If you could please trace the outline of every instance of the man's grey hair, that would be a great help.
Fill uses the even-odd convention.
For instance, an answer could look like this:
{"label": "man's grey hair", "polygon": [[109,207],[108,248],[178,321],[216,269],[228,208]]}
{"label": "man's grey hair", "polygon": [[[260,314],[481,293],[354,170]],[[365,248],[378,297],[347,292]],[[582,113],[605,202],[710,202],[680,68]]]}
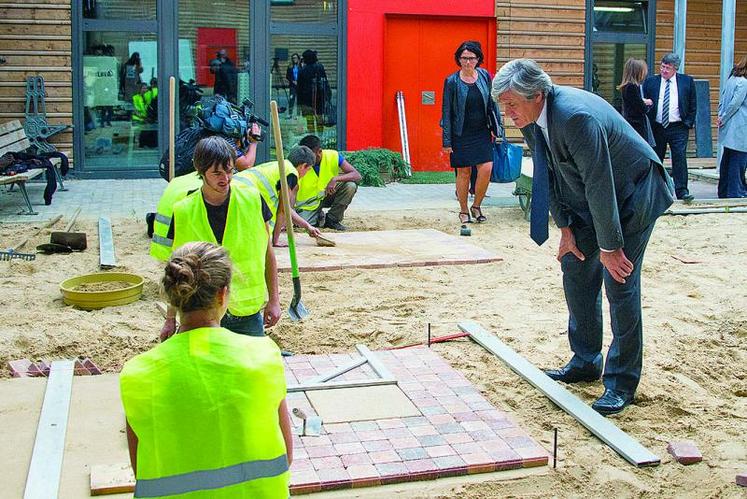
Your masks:
{"label": "man's grey hair", "polygon": [[533,99],[536,95],[541,94],[546,95],[552,89],[552,81],[549,75],[532,59],[514,59],[503,65],[494,78],[492,84],[491,94],[494,99],[498,101],[499,96],[509,90],[528,99]]}
{"label": "man's grey hair", "polygon": [[662,57],[661,62],[663,64],[668,64],[673,66],[677,70],[679,69],[681,62],[680,56],[674,53],[668,53]]}
{"label": "man's grey hair", "polygon": [[300,165],[305,163],[312,167],[316,161],[316,156],[310,148],[306,146],[300,145],[292,148],[288,155],[287,159],[296,167]]}

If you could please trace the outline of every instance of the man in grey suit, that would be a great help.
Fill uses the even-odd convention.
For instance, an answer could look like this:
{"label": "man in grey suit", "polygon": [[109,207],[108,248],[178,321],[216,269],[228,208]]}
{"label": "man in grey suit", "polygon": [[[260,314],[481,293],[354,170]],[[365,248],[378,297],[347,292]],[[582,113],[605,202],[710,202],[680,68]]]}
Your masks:
{"label": "man in grey suit", "polygon": [[493,80],[492,95],[521,130],[532,151],[534,163],[533,188],[530,234],[539,245],[548,239],[548,208],[561,232],[557,258],[561,263],[564,290],[569,313],[568,332],[573,357],[565,367],[545,371],[551,378],[569,383],[598,380],[602,373],[602,282],[610,304],[613,339],[607,356],[603,378],[605,392],[591,407],[604,415],[620,412],[631,403],[641,375],[643,351],[640,274],[644,253],[656,220],[673,202],[671,182],[655,152],[612,106],[595,94],[569,87],[553,85],[549,76],[531,59],[517,59],[504,65]]}

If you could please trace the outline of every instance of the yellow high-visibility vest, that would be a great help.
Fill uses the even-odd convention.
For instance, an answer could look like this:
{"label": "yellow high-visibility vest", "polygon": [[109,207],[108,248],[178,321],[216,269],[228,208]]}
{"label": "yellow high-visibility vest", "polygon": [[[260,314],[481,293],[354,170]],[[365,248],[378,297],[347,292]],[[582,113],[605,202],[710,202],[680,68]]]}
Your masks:
{"label": "yellow high-visibility vest", "polygon": [[159,201],[155,218],[152,238],[150,248],[150,255],[160,261],[166,261],[170,256],[173,244],[173,240],[168,237],[168,232],[170,227],[173,214],[173,208],[175,204],[186,196],[192,190],[200,189],[202,185],[202,181],[197,171],[185,175],[176,177],[170,181],[163,193]]}
{"label": "yellow high-visibility vest", "polygon": [[279,349],[269,337],[254,337],[237,334],[222,328],[199,328],[179,334],[128,361],[120,374],[121,396],[127,420],[138,439],[135,497],[171,497],[224,499],[287,499],[289,475],[286,447],[279,424],[278,409],[286,394],[284,371]]}
{"label": "yellow high-visibility vest", "polygon": [[312,167],[299,182],[299,190],[297,195],[295,207],[296,211],[315,211],[320,205],[325,196],[325,189],[332,178],[338,175],[339,171],[339,153],[335,150],[322,150],[322,157],[318,176]]}
{"label": "yellow high-visibility vest", "polygon": [[[277,161],[273,161],[254,166],[236,174],[233,178],[238,181],[245,182],[250,182],[254,187],[258,189],[273,215],[270,225],[273,227],[276,222],[277,213],[280,201],[280,192],[277,187],[280,180],[280,169]],[[295,174],[298,178],[298,173],[296,169],[289,160],[285,160],[284,164],[285,166],[286,176],[290,174]]]}
{"label": "yellow high-visibility vest", "polygon": [[[262,214],[261,197],[257,189],[232,181],[226,224],[221,246],[227,249],[233,265],[233,272],[230,287],[228,310],[233,316],[248,316],[259,312],[267,301],[268,295],[265,279],[265,260],[269,236]],[[218,244],[209,223],[201,189],[190,194],[174,205],[174,233],[173,250],[188,242],[201,241]]]}

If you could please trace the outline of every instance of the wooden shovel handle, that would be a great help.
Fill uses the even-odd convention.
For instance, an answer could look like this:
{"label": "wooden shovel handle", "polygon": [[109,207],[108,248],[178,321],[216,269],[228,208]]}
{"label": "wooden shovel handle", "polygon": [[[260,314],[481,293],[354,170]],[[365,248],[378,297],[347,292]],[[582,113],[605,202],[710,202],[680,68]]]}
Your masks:
{"label": "wooden shovel handle", "polygon": [[81,211],[81,207],[78,207],[74,213],[70,221],[64,230],[66,232],[70,232],[76,222],[79,215]]}
{"label": "wooden shovel handle", "polygon": [[62,215],[58,215],[45,224],[39,229],[31,236],[27,238],[13,248],[13,251],[16,252],[20,250],[26,244],[27,244],[30,239],[35,237],[39,235],[42,231],[52,226],[58,222],[62,217]]}

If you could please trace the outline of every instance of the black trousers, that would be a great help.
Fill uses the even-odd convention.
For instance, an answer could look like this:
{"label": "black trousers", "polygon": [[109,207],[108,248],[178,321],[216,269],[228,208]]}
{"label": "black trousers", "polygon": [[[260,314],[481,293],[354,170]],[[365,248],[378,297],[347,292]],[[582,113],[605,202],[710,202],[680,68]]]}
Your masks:
{"label": "black trousers", "polygon": [[662,162],[667,152],[667,146],[669,146],[672,162],[672,176],[675,186],[676,198],[681,199],[689,193],[688,186],[688,174],[686,153],[689,137],[689,129],[683,122],[678,122],[670,123],[666,129],[656,122],[652,122],[652,128],[656,145],[654,149]]}

